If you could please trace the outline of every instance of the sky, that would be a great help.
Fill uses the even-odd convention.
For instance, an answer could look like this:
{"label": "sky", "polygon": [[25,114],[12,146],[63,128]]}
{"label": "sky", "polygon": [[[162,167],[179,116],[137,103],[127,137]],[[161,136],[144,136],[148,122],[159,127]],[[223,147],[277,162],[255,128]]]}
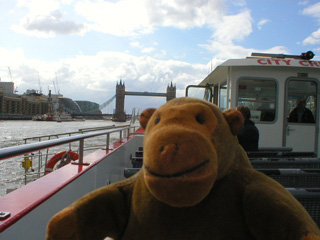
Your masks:
{"label": "sky", "polygon": [[[120,0],[0,0],[0,77],[2,82],[14,82],[18,94],[22,94],[28,89],[35,89],[47,95],[50,89],[53,93],[59,93],[74,100],[86,100],[102,104],[115,95],[116,85],[120,80],[125,83],[126,91],[142,91],[165,93],[168,85],[172,83],[177,87],[177,97],[184,97],[186,85],[199,84],[209,73],[210,69],[231,58],[244,58],[255,52],[298,54],[311,50],[316,54],[314,60],[320,60],[320,1],[304,0]],[[134,106],[142,110],[148,107],[158,107],[166,102],[165,98],[153,97],[127,96],[124,101],[127,114]],[[113,113],[114,103],[105,108],[103,112]]]}

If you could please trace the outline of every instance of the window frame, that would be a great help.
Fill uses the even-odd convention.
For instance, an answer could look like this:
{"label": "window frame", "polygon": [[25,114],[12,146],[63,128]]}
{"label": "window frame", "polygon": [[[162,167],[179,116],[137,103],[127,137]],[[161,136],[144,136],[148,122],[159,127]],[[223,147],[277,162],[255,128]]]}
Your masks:
{"label": "window frame", "polygon": [[[255,120],[251,119],[257,124],[273,124],[278,121],[279,113],[278,114],[279,108],[279,82],[277,79],[273,78],[258,77],[254,77],[250,76],[251,77],[242,76],[237,79],[236,86],[236,106],[239,106],[239,99],[240,95],[239,91],[239,87],[242,80],[247,80],[266,81],[271,81],[275,83],[275,92],[274,105],[275,103],[274,110],[274,117],[273,121],[267,121]],[[250,110],[252,111],[251,107]]]}
{"label": "window frame", "polygon": [[[305,125],[303,124],[311,125],[318,124],[320,111],[318,108],[319,108],[319,104],[318,97],[319,92],[318,90],[320,86],[320,85],[319,81],[315,78],[304,78],[294,77],[290,77],[286,79],[285,87],[285,91],[284,110],[284,122],[285,120],[287,124],[292,124]],[[288,121],[288,117],[290,112],[288,108],[289,92],[289,86],[288,86],[291,81],[311,82],[315,82],[316,84],[316,92],[315,96],[316,104],[316,114],[314,114],[315,123],[304,123],[290,122]]]}
{"label": "window frame", "polygon": [[[220,83],[219,82],[218,97],[218,106],[222,111],[228,109],[228,81],[226,80],[224,81]],[[225,104],[225,108],[222,108],[221,105],[222,101],[221,100],[222,96],[225,96],[225,101],[223,101]],[[225,90],[225,95],[223,95],[221,94],[221,90]],[[225,85],[225,88],[221,88],[222,86],[224,87]]]}

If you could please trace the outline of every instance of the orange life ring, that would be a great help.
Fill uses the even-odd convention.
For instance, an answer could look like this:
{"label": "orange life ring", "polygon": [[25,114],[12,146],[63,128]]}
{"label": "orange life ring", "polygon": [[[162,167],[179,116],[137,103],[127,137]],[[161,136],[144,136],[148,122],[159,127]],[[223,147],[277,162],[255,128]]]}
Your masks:
{"label": "orange life ring", "polygon": [[63,159],[67,156],[68,157],[73,161],[79,159],[79,155],[75,152],[71,151],[63,151],[59,153],[58,153],[51,157],[49,161],[47,163],[45,167],[45,173],[43,174],[47,175],[47,174],[52,172],[56,163]]}

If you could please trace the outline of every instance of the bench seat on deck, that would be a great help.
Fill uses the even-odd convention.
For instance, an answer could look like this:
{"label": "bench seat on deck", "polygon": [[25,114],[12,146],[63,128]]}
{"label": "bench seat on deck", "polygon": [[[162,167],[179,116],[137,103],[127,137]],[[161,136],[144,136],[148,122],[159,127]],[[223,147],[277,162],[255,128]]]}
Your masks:
{"label": "bench seat on deck", "polygon": [[287,159],[281,158],[260,158],[258,159],[250,159],[251,163],[254,168],[287,168],[308,169],[313,168],[320,169],[320,159],[316,158],[285,158]]}
{"label": "bench seat on deck", "polygon": [[310,187],[315,188],[319,187],[320,189],[320,169],[255,169],[265,174],[275,180],[281,184],[285,187],[296,188],[305,188]]}
{"label": "bench seat on deck", "polygon": [[[260,148],[259,151],[253,152],[248,152],[248,155],[253,166],[256,170],[262,172],[280,183],[302,204],[320,228],[320,159],[316,157],[315,153],[311,152],[292,152],[292,148]],[[135,174],[141,169],[143,160],[143,149],[141,146],[136,153],[130,155],[130,159],[132,163],[133,167],[124,169],[124,176],[127,178]]]}
{"label": "bench seat on deck", "polygon": [[265,148],[267,147],[263,148],[259,148],[258,151],[248,151],[247,154],[249,158],[266,157],[316,157],[316,154],[313,152],[293,152],[291,147],[271,147]]}
{"label": "bench seat on deck", "polygon": [[319,228],[320,226],[320,188],[287,188],[287,189],[304,207],[318,226]]}

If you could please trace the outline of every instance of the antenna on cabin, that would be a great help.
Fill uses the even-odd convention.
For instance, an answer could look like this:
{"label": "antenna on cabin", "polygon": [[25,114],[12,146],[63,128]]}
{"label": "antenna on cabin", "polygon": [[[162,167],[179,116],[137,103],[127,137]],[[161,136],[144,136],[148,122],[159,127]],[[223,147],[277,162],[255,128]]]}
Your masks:
{"label": "antenna on cabin", "polygon": [[252,53],[251,56],[259,57],[263,57],[280,58],[288,58],[301,59],[310,60],[316,55],[311,51],[309,51],[305,53],[301,53],[301,55],[293,55],[279,54],[261,53]]}

